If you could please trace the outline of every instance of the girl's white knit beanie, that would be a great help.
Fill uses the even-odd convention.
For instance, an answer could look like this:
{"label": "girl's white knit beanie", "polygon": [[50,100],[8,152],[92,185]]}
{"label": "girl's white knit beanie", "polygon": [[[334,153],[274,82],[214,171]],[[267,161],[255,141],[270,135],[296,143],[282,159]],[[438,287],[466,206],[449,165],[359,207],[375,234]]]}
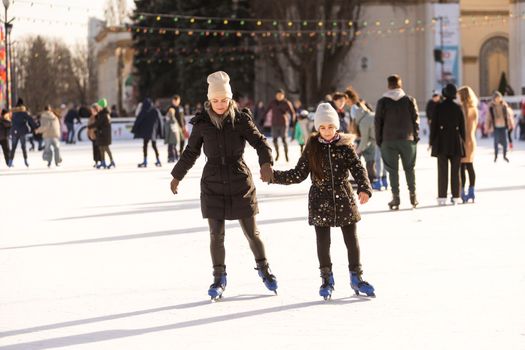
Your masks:
{"label": "girl's white knit beanie", "polygon": [[321,124],[333,124],[339,130],[340,126],[339,116],[335,109],[328,103],[322,103],[318,105],[318,106],[314,116],[314,125],[317,132]]}

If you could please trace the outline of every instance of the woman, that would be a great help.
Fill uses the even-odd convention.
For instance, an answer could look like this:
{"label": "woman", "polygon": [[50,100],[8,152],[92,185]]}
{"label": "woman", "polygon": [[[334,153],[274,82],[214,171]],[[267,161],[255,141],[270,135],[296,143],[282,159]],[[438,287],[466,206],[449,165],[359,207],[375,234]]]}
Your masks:
{"label": "woman", "polygon": [[[96,168],[99,164],[101,160],[100,150],[96,142],[96,130],[93,128],[87,128],[87,134],[88,138],[92,143],[92,147],[94,164],[93,167]],[[95,124],[96,120],[99,110],[98,103],[93,103],[90,109],[90,114],[88,122],[88,125],[92,125]]]}
{"label": "woman", "polygon": [[464,139],[465,141],[465,121],[461,107],[453,101],[456,97],[457,89],[454,84],[448,84],[443,90],[444,101],[437,106],[431,125],[430,138],[430,145],[432,149],[431,156],[437,157],[438,165],[438,205],[446,205],[448,174],[448,167],[450,162],[450,180],[452,197],[451,200],[452,204],[458,204],[460,195],[460,164],[461,158],[465,156]]}
{"label": "woman", "polygon": [[[478,103],[478,99],[473,90],[468,86],[463,86],[458,91],[458,95],[462,106],[465,119],[465,155],[461,160],[461,197],[464,204],[470,200],[475,201],[475,173],[473,165],[475,150],[477,145],[476,138],[476,132],[478,124],[478,111],[477,107]],[[468,193],[465,192],[466,176],[466,172],[468,172],[469,182]]]}
{"label": "woman", "polygon": [[171,191],[176,195],[179,183],[193,166],[203,147],[207,159],[201,179],[201,207],[203,218],[207,218],[210,230],[210,244],[214,281],[207,293],[214,300],[220,298],[226,286],[226,274],[224,241],[225,233],[225,220],[239,220],[242,229],[248,241],[256,262],[258,273],[268,289],[276,292],[277,286],[276,278],[270,271],[265,252],[265,248],[256,225],[255,216],[258,212],[256,193],[251,174],[243,158],[246,141],[257,150],[261,167],[261,175],[263,179],[270,180],[272,172],[272,163],[271,150],[264,137],[257,129],[247,109],[239,111],[234,101],[228,75],[224,72],[218,71],[208,76],[208,99],[202,112],[198,113],[190,122],[193,127],[187,146],[172,171]]}
{"label": "woman", "polygon": [[55,165],[58,167],[62,161],[60,154],[60,133],[61,135],[60,121],[57,115],[55,115],[50,106],[46,106],[44,111],[41,115],[40,122],[40,127],[34,133],[41,134],[45,145],[44,147],[43,158],[47,162],[47,166],[50,167],[54,156]]}
{"label": "woman", "polygon": [[163,130],[162,129],[162,118],[159,110],[155,107],[150,99],[146,98],[143,102],[140,112],[135,122],[131,131],[134,134],[134,138],[143,138],[143,162],[138,164],[139,169],[147,167],[147,147],[149,142],[151,141],[152,147],[155,153],[156,159],[155,166],[160,167],[161,165],[159,154],[156,143],[157,138],[162,137]]}
{"label": "woman", "polygon": [[[101,162],[96,166],[97,170],[101,168],[108,169],[115,167],[115,163],[113,159],[111,151],[109,147],[112,143],[112,139],[111,120],[110,113],[107,107],[107,99],[100,99],[97,103],[99,110],[96,119],[94,123],[88,125],[88,128],[94,128],[96,131],[96,145],[99,147]],[[106,152],[110,159],[109,165],[106,165],[105,158]]]}

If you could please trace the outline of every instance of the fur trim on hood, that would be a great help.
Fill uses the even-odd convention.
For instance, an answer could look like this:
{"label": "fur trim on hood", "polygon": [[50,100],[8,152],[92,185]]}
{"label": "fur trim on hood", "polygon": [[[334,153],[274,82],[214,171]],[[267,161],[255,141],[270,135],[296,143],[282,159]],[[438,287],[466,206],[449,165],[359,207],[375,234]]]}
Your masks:
{"label": "fur trim on hood", "polygon": [[26,107],[22,105],[23,106],[20,106],[12,108],[12,113],[21,112],[25,112],[27,111]]}
{"label": "fur trim on hood", "polygon": [[403,89],[399,88],[395,89],[392,89],[383,94],[383,97],[386,97],[396,101],[400,100],[402,97],[406,96],[406,94]]}
{"label": "fur trim on hood", "polygon": [[341,146],[341,145],[348,146],[353,146],[353,145],[355,141],[355,135],[350,134],[346,133],[339,133],[340,137],[341,138],[337,141],[336,145]]}

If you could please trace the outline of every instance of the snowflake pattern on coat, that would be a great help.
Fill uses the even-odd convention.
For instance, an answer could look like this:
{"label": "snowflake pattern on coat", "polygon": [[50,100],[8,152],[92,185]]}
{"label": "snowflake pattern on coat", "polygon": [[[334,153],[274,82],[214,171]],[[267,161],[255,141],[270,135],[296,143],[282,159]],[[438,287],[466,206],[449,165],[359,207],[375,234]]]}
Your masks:
{"label": "snowflake pattern on coat", "polygon": [[[330,144],[321,143],[322,150],[323,178],[319,180],[314,178],[311,172],[307,155],[308,149],[304,151],[294,169],[283,171],[274,170],[274,176],[273,183],[288,185],[302,182],[311,174],[312,184],[309,191],[309,220],[309,225],[324,227],[336,227],[345,226],[356,223],[361,219],[356,203],[352,187],[349,180],[350,173],[357,184],[357,193],[366,192],[371,198],[372,192],[367,172],[356,153],[348,135],[341,134],[341,139]],[[316,138],[309,142],[319,142]]]}

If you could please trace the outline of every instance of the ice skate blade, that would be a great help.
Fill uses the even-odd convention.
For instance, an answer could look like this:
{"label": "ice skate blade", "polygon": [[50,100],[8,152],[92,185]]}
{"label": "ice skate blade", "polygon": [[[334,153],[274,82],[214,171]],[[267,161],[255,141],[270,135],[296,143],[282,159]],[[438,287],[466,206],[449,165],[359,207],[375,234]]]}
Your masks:
{"label": "ice skate blade", "polygon": [[215,303],[221,301],[222,297],[222,295],[218,295],[220,296],[212,297],[211,298],[211,303]]}
{"label": "ice skate blade", "polygon": [[363,293],[361,294],[358,290],[354,290],[356,296],[364,297],[375,298],[376,298],[376,294],[375,293],[371,293],[369,294]]}

